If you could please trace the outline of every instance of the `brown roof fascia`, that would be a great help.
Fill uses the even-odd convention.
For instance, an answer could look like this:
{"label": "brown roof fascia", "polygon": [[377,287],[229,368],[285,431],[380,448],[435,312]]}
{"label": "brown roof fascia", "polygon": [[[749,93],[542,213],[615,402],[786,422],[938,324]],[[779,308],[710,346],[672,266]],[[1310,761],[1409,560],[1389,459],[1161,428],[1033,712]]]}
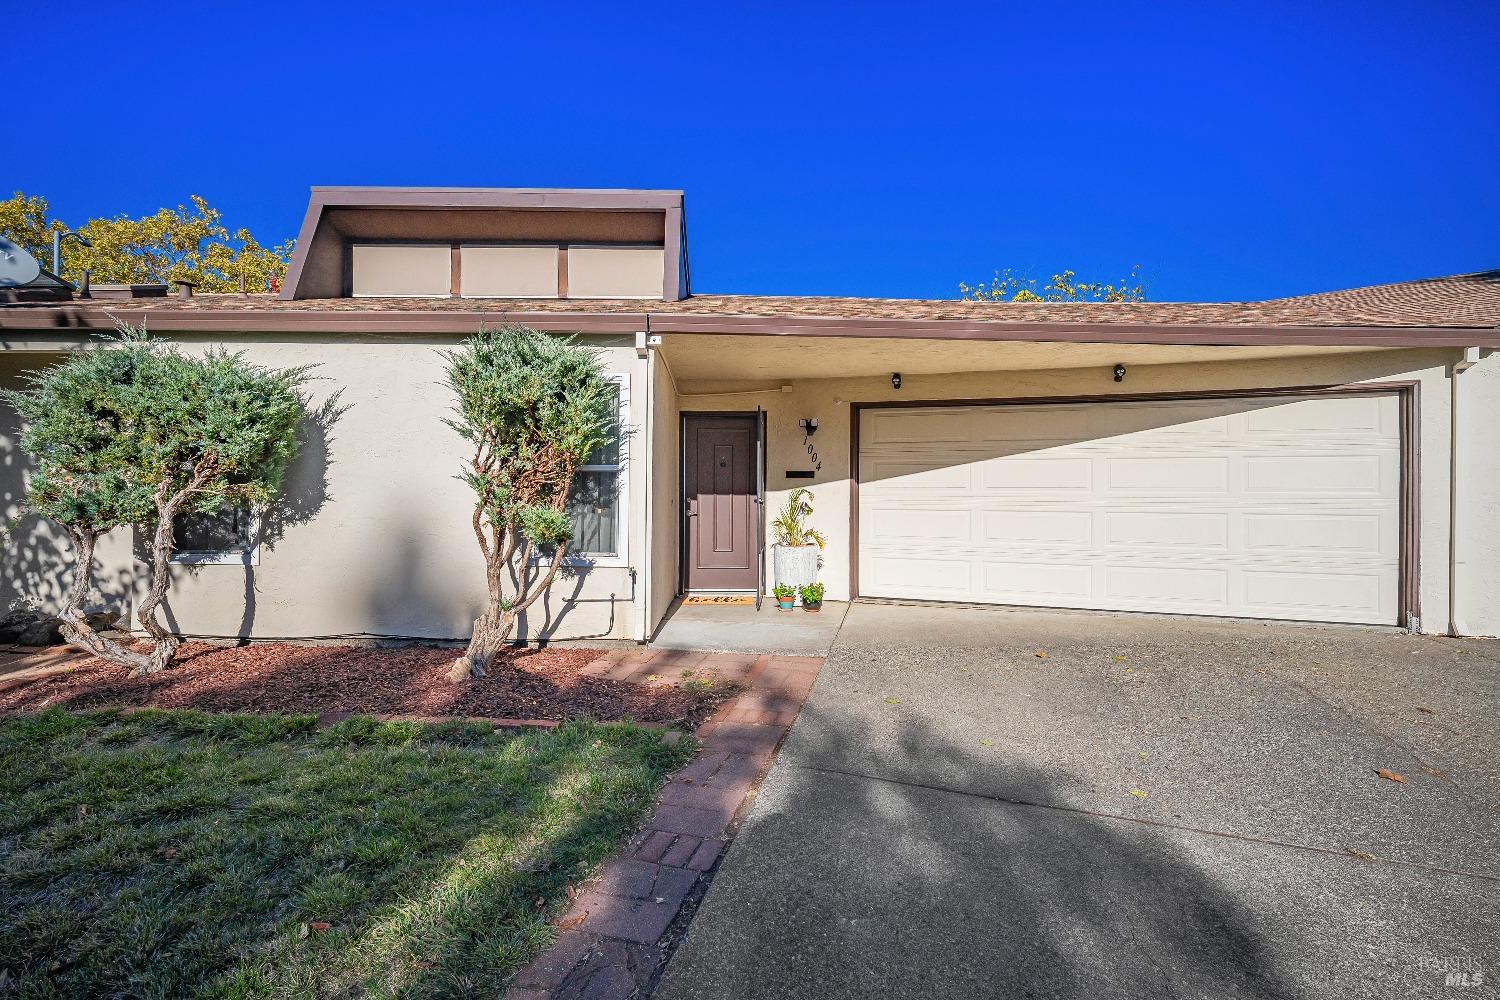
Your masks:
{"label": "brown roof fascia", "polygon": [[1433,347],[1500,347],[1500,328],[1441,327],[1207,326],[1147,324],[1022,323],[703,315],[655,312],[611,313],[518,311],[194,310],[102,308],[71,306],[0,309],[0,329],[23,330],[112,329],[111,313],[124,321],[162,332],[405,334],[468,334],[484,326],[518,323],[544,330],[589,333],[627,333],[644,330],[660,334],[827,337],[961,341],[994,341],[1211,346],[1338,346],[1390,348]]}
{"label": "brown roof fascia", "polygon": [[786,316],[708,316],[685,313],[650,313],[651,333],[707,333],[746,336],[892,338],[918,340],[1028,341],[1038,343],[1127,344],[1175,344],[1208,346],[1305,345],[1356,347],[1500,347],[1500,327],[1283,326],[1219,326],[1152,323],[1013,323],[954,320],[854,319]]}
{"label": "brown roof fascia", "polygon": [[61,309],[0,310],[0,330],[60,331],[67,330],[114,330],[112,316],[127,324],[146,327],[153,332],[351,334],[387,335],[410,334],[473,334],[483,326],[490,329],[513,322],[546,331],[609,334],[633,333],[648,328],[645,313],[520,313],[468,311],[418,312],[218,310],[187,311],[112,309]]}
{"label": "brown roof fascia", "polygon": [[533,189],[495,188],[326,187],[312,187],[312,198],[327,207],[537,208],[659,211],[681,206],[685,194],[680,190],[588,189],[538,188]]}

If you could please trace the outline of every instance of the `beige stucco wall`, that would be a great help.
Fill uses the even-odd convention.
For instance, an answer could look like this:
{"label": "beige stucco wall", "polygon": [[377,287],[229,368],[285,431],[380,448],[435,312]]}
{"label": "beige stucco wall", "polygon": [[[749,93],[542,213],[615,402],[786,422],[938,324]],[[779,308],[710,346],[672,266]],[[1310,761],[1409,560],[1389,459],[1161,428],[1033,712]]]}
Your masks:
{"label": "beige stucco wall", "polygon": [[[442,423],[452,400],[443,382],[444,352],[460,339],[293,338],[245,335],[232,340],[254,362],[272,366],[316,365],[315,404],[342,388],[345,412],[327,436],[311,433],[288,476],[284,512],[269,519],[258,565],[175,566],[166,618],[186,634],[261,638],[376,635],[450,639],[466,637],[484,599],[483,564],[470,528],[471,493],[455,476],[465,455],[461,440]],[[626,467],[625,552],[611,564],[564,570],[548,596],[524,615],[519,634],[526,639],[628,637],[639,627],[632,567],[643,547],[644,492],[634,468]],[[41,524],[4,549],[7,604],[17,590],[54,604],[60,594],[66,548]],[[636,421],[642,363],[632,347],[617,339],[584,341],[600,347],[608,370],[625,378],[627,434]],[[138,593],[140,573],[130,571],[128,532],[105,555],[114,561],[101,573],[111,594]],[[0,448],[5,460],[4,501],[11,508],[19,491],[12,413],[0,413]],[[41,356],[0,354],[7,374]],[[190,351],[225,342],[219,339],[173,338]],[[35,550],[39,569],[22,560]]]}
{"label": "beige stucco wall", "polygon": [[1500,352],[1457,375],[1454,381],[1459,393],[1458,451],[1459,455],[1457,513],[1460,547],[1456,569],[1457,596],[1454,623],[1461,634],[1500,635],[1500,446],[1497,442],[1497,430],[1500,426]]}
{"label": "beige stucco wall", "polygon": [[[1449,365],[1460,353],[1454,350],[1407,350],[1314,357],[1132,366],[1124,383],[1113,383],[1108,366],[1016,372],[973,372],[905,376],[901,390],[892,390],[888,376],[850,379],[784,380],[791,392],[772,389],[751,395],[683,395],[677,400],[681,410],[745,410],[759,404],[768,411],[768,516],[774,516],[792,487],[807,486],[813,490],[813,525],[829,537],[821,574],[830,600],[847,600],[850,588],[850,403],[1138,393],[1307,386],[1386,380],[1420,382],[1421,620],[1424,632],[1446,632],[1448,625]],[[1473,545],[1468,596],[1470,621],[1477,631],[1494,632],[1500,625],[1500,547],[1493,498],[1500,493],[1500,460],[1493,446],[1484,460],[1475,462],[1473,491],[1462,501]],[[1500,415],[1500,360],[1490,359],[1459,378],[1473,378],[1475,400],[1464,426],[1476,439],[1470,454],[1484,450],[1479,440]],[[803,417],[818,418],[820,427],[811,442],[823,467],[812,480],[787,480],[785,470],[812,468],[797,421]],[[670,365],[670,339],[665,351]]]}
{"label": "beige stucco wall", "polygon": [[[314,434],[290,475],[287,491],[295,514],[273,530],[256,566],[178,567],[170,603],[172,621],[185,633],[265,638],[358,635],[463,638],[483,599],[482,563],[469,530],[470,498],[454,476],[463,457],[461,442],[441,422],[450,400],[442,384],[443,352],[460,338],[278,337],[248,334],[230,339],[181,339],[192,350],[230,341],[263,365],[319,364],[318,400],[341,388],[347,411],[326,440]],[[1118,386],[1103,367],[907,376],[901,391],[891,390],[888,378],[785,380],[792,390],[711,396],[683,393],[672,377],[670,341],[653,359],[639,359],[632,339],[591,339],[625,383],[627,403],[626,550],[617,565],[601,565],[564,576],[523,627],[528,638],[634,638],[658,624],[677,588],[680,412],[766,408],[768,416],[768,513],[773,514],[792,486],[811,485],[816,507],[813,523],[830,537],[822,573],[831,600],[848,596],[850,405],[852,401],[959,399],[1258,388],[1414,379],[1420,383],[1421,597],[1423,630],[1443,633],[1449,625],[1450,366],[1458,350],[1399,351],[1215,363],[1136,365]],[[1500,406],[1500,357],[1490,357],[1459,376],[1463,491],[1457,502],[1465,557],[1459,569],[1458,619],[1472,634],[1500,633],[1500,452],[1491,441]],[[20,522],[4,552],[0,607],[24,598],[54,607],[63,590],[68,562],[66,544],[53,528],[34,520]],[[124,599],[140,582],[128,532],[115,532],[101,545],[101,602]],[[15,448],[16,416],[0,406],[0,503],[11,518],[23,488],[25,461]],[[0,350],[0,387],[17,386],[20,373],[58,356]],[[786,479],[784,470],[812,468],[797,421],[806,416],[821,421],[813,443],[823,467],[811,481]]]}

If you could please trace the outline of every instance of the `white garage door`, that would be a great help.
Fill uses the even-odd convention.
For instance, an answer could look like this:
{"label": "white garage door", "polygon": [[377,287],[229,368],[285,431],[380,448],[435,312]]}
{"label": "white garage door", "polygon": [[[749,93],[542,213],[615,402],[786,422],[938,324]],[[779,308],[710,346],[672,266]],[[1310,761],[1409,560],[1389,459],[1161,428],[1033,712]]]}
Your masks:
{"label": "white garage door", "polygon": [[1346,622],[1398,623],[1400,451],[1399,402],[1393,394],[1156,402],[870,409],[860,413],[858,581],[860,596]]}

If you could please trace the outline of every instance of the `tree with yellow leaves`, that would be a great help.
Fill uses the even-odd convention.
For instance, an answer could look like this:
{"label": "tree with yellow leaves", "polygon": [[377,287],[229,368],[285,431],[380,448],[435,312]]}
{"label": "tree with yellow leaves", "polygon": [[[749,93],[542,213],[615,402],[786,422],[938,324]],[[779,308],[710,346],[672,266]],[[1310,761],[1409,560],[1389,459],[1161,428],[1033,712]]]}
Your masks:
{"label": "tree with yellow leaves", "polygon": [[992,302],[1146,302],[1147,294],[1140,267],[1136,264],[1127,276],[1117,282],[1079,281],[1074,270],[1065,270],[1052,276],[1050,281],[1042,286],[1034,279],[1007,269],[995,271],[991,283],[981,282],[973,286],[960,281],[960,298],[971,301]]}
{"label": "tree with yellow leaves", "polygon": [[[86,268],[95,283],[152,283],[186,281],[207,292],[240,291],[266,292],[277,289],[286,270],[294,242],[290,240],[275,246],[262,246],[245,227],[231,234],[222,223],[222,214],[197,195],[190,196],[191,207],[164,208],[136,220],[124,215],[90,220],[74,230],[91,245],[69,242],[64,256],[62,277],[77,284]],[[51,265],[52,231],[68,231],[64,224],[48,216],[49,205],[45,198],[16,191],[10,199],[0,201],[0,233],[21,245],[49,269]]]}

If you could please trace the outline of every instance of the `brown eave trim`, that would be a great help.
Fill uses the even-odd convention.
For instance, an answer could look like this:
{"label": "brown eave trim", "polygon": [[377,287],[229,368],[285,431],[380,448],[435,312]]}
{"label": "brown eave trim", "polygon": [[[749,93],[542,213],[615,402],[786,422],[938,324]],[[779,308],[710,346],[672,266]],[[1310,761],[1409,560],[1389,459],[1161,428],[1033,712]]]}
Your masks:
{"label": "brown eave trim", "polygon": [[1333,326],[1226,326],[1183,324],[1029,323],[953,320],[857,319],[813,317],[733,316],[650,312],[652,334],[711,334],[753,336],[796,336],[943,340],[1225,346],[1290,345],[1418,347],[1477,346],[1500,347],[1500,328]]}
{"label": "brown eave trim", "polygon": [[[593,313],[586,311],[320,310],[312,309],[220,310],[132,309],[124,303],[109,312],[135,323],[144,316],[150,329],[205,332],[410,333],[469,332],[482,323],[516,322],[542,329],[588,332],[631,332],[645,330],[658,334],[905,339],[934,341],[1135,344],[1195,346],[1340,346],[1386,348],[1477,347],[1500,348],[1500,328],[1409,327],[1205,326],[1148,324],[1023,323],[726,316],[661,312]],[[109,329],[113,325],[102,307],[70,305],[51,307],[0,307],[0,329]]]}
{"label": "brown eave trim", "polygon": [[661,211],[680,206],[685,198],[682,190],[594,189],[541,188],[533,189],[356,187],[313,187],[311,191],[313,201],[327,207],[350,208],[420,207],[437,208],[539,208]]}
{"label": "brown eave trim", "polygon": [[[352,334],[472,334],[482,326],[492,328],[512,322],[547,331],[590,333],[632,333],[647,329],[645,313],[526,313],[495,311],[443,311],[439,312],[371,311],[196,310],[192,311],[130,309],[128,305],[108,312],[130,325],[143,325],[154,332]],[[70,330],[112,330],[115,326],[108,313],[95,309],[26,310],[29,315],[0,309],[0,330],[55,332]]]}

